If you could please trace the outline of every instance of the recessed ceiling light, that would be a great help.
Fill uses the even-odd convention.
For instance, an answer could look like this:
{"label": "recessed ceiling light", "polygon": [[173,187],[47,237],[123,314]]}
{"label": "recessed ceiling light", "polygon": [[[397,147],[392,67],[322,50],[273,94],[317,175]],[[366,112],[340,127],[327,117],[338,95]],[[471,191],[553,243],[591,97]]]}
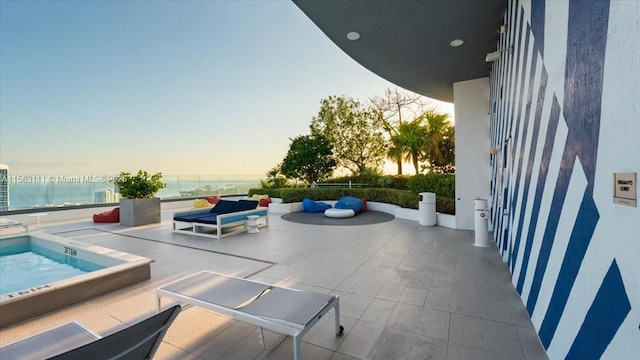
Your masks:
{"label": "recessed ceiling light", "polygon": [[352,41],[358,40],[360,37],[360,33],[358,32],[352,31],[347,34],[347,39],[348,39]]}
{"label": "recessed ceiling light", "polygon": [[455,39],[451,41],[450,44],[451,47],[458,47],[464,44],[464,41],[461,39]]}

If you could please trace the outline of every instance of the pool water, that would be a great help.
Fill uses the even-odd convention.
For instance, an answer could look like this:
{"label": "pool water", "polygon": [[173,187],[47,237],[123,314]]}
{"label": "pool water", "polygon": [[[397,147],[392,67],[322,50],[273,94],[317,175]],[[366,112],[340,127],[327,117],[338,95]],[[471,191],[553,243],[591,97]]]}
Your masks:
{"label": "pool water", "polygon": [[15,247],[12,249],[4,249],[0,255],[0,295],[3,295],[69,278],[104,268],[103,266],[84,260],[47,249],[41,247],[34,244]]}

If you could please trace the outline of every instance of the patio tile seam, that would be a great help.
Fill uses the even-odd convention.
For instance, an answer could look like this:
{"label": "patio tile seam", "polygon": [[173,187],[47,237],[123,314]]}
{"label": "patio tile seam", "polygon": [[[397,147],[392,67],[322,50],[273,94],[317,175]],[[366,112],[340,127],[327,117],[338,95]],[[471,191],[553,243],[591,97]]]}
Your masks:
{"label": "patio tile seam", "polygon": [[191,246],[174,243],[167,242],[155,239],[147,238],[139,236],[118,233],[112,231],[104,230],[92,227],[87,227],[89,228],[84,228],[72,230],[57,232],[52,234],[56,235],[58,234],[69,233],[87,230],[93,230],[99,232],[120,236],[159,243],[193,250],[208,252],[226,256],[264,263],[271,265],[277,265],[278,263],[273,261],[265,260],[247,256],[230,253]]}

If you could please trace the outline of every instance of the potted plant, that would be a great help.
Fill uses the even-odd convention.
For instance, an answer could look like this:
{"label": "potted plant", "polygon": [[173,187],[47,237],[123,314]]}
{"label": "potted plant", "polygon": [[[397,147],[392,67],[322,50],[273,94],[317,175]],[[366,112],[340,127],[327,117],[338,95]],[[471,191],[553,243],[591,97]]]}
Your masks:
{"label": "potted plant", "polygon": [[118,187],[121,198],[120,201],[120,224],[126,226],[138,226],[160,222],[160,199],[154,195],[160,190],[166,187],[165,183],[161,181],[162,173],[157,173],[152,175],[145,171],[139,170],[137,174],[133,175],[127,172],[121,172],[118,177],[113,183]]}

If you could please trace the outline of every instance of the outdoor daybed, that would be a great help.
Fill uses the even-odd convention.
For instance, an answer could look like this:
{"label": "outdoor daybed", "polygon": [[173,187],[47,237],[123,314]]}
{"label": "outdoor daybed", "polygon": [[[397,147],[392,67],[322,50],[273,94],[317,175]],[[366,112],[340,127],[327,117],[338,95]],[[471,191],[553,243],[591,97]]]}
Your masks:
{"label": "outdoor daybed", "polygon": [[246,223],[250,215],[258,216],[259,228],[268,226],[268,208],[258,208],[258,201],[250,200],[241,200],[237,201],[223,200],[219,200],[216,205],[212,208],[199,209],[179,212],[174,213],[173,224],[173,231],[185,234],[214,238],[218,239],[247,231]]}

